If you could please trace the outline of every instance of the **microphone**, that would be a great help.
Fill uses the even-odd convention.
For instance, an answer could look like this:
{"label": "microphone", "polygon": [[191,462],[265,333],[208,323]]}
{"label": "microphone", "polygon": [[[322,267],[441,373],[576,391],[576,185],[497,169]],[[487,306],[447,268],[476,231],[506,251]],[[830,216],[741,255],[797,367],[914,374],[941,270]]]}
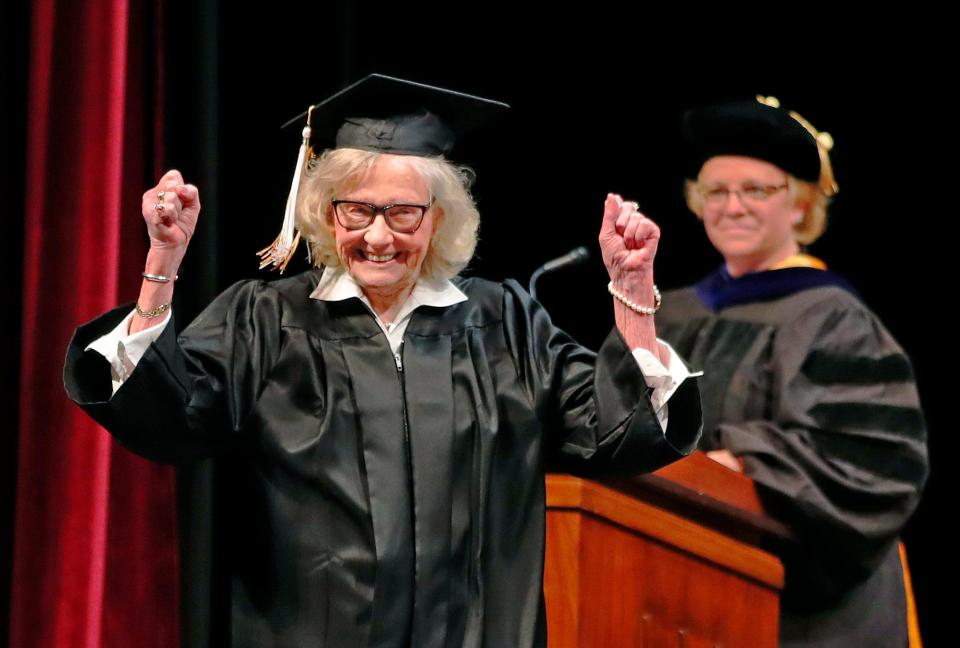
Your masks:
{"label": "microphone", "polygon": [[529,291],[532,297],[536,300],[536,283],[540,276],[546,273],[555,271],[562,268],[581,264],[587,261],[590,256],[590,251],[584,246],[580,246],[563,255],[548,261],[534,271],[531,276],[529,283]]}

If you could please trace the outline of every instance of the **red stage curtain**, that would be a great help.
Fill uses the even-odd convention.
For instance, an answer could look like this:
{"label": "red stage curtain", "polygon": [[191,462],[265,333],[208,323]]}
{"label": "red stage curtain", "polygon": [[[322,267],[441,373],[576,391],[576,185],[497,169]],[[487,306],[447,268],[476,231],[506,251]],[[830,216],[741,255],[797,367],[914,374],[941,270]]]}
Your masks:
{"label": "red stage curtain", "polygon": [[155,173],[157,122],[150,96],[158,88],[152,14],[146,16],[143,0],[36,0],[33,5],[30,61],[22,356],[16,520],[10,632],[11,646],[37,648],[73,646],[177,646],[177,545],[173,471],[168,467],[150,464],[124,451],[65,397],[62,385],[62,362],[74,326],[136,295],[146,244],[138,212],[145,179]]}

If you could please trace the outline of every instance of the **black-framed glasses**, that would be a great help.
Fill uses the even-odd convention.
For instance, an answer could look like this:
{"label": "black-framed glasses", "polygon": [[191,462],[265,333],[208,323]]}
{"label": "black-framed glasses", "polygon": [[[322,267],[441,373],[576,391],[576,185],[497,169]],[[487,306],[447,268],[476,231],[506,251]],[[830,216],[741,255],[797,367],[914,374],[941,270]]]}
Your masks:
{"label": "black-framed glasses", "polygon": [[715,187],[701,189],[701,194],[706,203],[715,206],[726,204],[731,194],[735,194],[741,203],[759,203],[768,199],[777,192],[787,188],[788,184],[772,185],[756,185],[748,184],[739,188]]}
{"label": "black-framed glasses", "polygon": [[396,233],[411,233],[416,231],[421,225],[425,212],[431,207],[432,203],[426,205],[414,204],[393,204],[381,206],[365,202],[345,200],[332,200],[332,204],[339,224],[347,230],[356,230],[363,229],[371,225],[378,214],[383,214],[388,227]]}

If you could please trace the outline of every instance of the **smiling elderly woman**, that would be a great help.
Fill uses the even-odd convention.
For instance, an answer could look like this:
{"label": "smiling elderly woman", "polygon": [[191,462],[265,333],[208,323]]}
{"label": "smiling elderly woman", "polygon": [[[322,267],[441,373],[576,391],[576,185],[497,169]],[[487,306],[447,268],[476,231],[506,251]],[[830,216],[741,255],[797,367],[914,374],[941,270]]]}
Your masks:
{"label": "smiling elderly woman", "polygon": [[825,230],[827,201],[836,191],[828,153],[833,140],[794,113],[786,113],[771,99],[704,107],[687,114],[684,127],[694,179],[687,182],[688,204],[702,220],[709,240],[724,259],[723,266],[694,286],[666,293],[657,324],[659,334],[706,374],[702,382],[705,427],[701,447],[710,457],[755,479],[769,511],[791,526],[797,541],[785,554],[786,585],[781,604],[781,646],[906,646],[906,608],[897,537],[916,505],[927,474],[926,433],[910,362],[903,350],[843,278],[827,270],[823,261],[802,253],[801,244],[812,243]]}
{"label": "smiling elderly woman", "polygon": [[[542,588],[545,514],[544,471],[549,467],[586,472],[652,470],[690,451],[698,440],[700,417],[696,386],[655,337],[653,263],[660,230],[631,204],[612,194],[606,199],[599,243],[612,283],[615,327],[597,355],[573,342],[515,282],[497,283],[456,276],[471,259],[479,218],[468,190],[470,174],[441,157],[493,102],[374,75],[311,110],[293,188],[303,190],[288,203],[286,226],[263,260],[284,267],[299,236],[307,238],[317,268],[288,279],[240,282],[222,294],[178,337],[167,320],[174,277],[197,220],[199,193],[173,170],[144,195],[143,213],[152,242],[136,309],[122,307],[78,329],[68,355],[65,379],[70,396],[132,450],[153,459],[170,460],[229,452],[237,513],[221,536],[229,537],[229,632],[233,646],[526,647],[547,645]],[[295,235],[291,213],[299,207],[299,234]]]}
{"label": "smiling elderly woman", "polygon": [[[381,152],[344,148],[326,151],[308,165],[300,198],[298,223],[300,231],[310,242],[312,256],[321,266],[345,270],[361,286],[376,311],[384,313],[386,322],[395,319],[397,309],[419,277],[434,283],[453,278],[470,262],[476,247],[480,216],[468,190],[472,176],[469,171],[441,159],[412,156],[383,156]],[[392,197],[390,205],[379,206],[365,201],[373,191],[388,191]],[[384,219],[375,218],[382,212]]]}

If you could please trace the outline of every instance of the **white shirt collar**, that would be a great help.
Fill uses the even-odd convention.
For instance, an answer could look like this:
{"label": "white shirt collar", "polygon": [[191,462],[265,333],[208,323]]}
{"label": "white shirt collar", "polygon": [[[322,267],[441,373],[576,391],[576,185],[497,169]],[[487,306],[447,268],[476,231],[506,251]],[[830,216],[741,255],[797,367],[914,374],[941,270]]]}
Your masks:
{"label": "white shirt collar", "polygon": [[[467,296],[448,280],[419,279],[395,318],[397,322],[402,321],[419,306],[446,307],[468,300]],[[341,268],[326,267],[317,286],[310,295],[311,298],[323,301],[341,301],[355,297],[359,299],[373,312],[372,306],[352,276]]]}

